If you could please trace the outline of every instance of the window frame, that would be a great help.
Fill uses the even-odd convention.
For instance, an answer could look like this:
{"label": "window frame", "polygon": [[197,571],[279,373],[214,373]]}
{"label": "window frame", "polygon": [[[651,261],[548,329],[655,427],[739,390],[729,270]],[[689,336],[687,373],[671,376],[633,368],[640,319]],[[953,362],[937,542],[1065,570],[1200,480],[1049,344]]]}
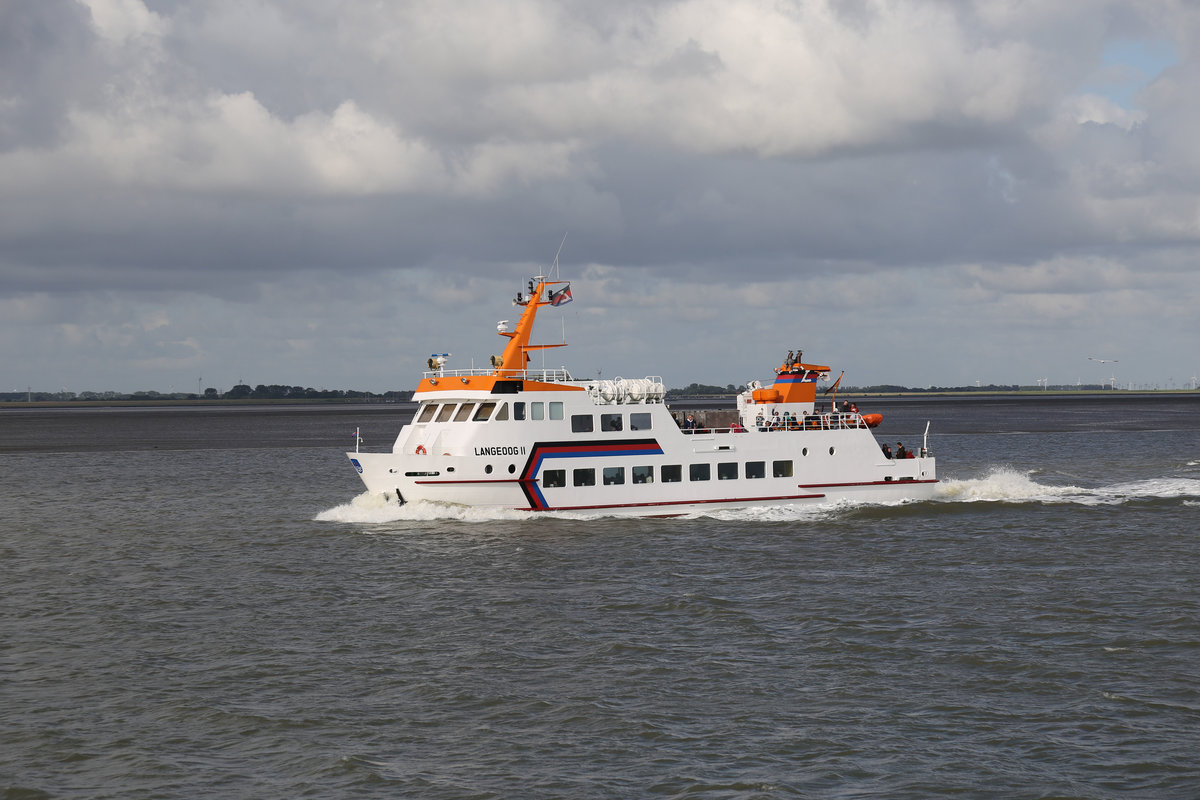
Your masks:
{"label": "window frame", "polygon": [[[631,483],[636,484],[650,484],[654,483],[654,467],[651,465],[644,465],[631,467]],[[639,476],[642,478],[640,481]]]}
{"label": "window frame", "polygon": [[624,430],[623,413],[600,413],[600,426],[601,432],[621,432]]}
{"label": "window frame", "polygon": [[621,466],[613,466],[602,468],[602,484],[612,486],[625,484],[625,467]]}

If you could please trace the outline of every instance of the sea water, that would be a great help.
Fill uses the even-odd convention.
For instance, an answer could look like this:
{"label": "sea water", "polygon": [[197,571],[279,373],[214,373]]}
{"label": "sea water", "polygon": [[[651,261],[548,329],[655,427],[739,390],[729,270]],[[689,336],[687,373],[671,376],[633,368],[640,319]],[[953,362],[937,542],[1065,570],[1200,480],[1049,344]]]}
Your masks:
{"label": "sea water", "polygon": [[932,502],[722,511],[667,520],[480,512],[424,503],[398,507],[365,495],[344,454],[359,428],[367,448],[386,449],[412,406],[206,409],[0,410],[0,792],[11,798],[374,797],[468,798],[1097,797],[1193,798],[1200,795],[1200,515],[1200,399],[1152,394],[1142,397],[859,401],[885,417],[879,440],[919,445],[927,419],[941,482]]}

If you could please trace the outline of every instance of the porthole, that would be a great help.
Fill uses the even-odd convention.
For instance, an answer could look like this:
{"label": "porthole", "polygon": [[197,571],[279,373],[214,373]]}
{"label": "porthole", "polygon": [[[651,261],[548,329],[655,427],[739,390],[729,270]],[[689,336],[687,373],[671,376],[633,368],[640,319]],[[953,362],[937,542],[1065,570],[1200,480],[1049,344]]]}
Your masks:
{"label": "porthole", "polygon": [[511,474],[515,473],[516,469],[516,468],[515,464],[510,464],[508,467],[508,472]]}
{"label": "porthole", "polygon": [[485,466],[485,474],[491,474],[493,470],[493,466],[489,464]]}
{"label": "porthole", "polygon": [[808,448],[806,447],[802,449],[802,456],[807,456],[808,454]]}
{"label": "porthole", "polygon": [[831,456],[835,454],[835,447],[830,446],[832,447],[829,448],[829,453]]}

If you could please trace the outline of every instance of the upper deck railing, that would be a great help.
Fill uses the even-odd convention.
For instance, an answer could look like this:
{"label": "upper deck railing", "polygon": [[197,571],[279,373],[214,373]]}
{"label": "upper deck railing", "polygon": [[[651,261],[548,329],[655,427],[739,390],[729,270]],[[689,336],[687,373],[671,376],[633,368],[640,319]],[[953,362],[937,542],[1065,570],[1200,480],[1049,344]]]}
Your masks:
{"label": "upper deck railing", "polygon": [[[771,425],[768,419],[762,426],[754,425],[749,428],[732,426],[714,427],[699,426],[694,429],[682,428],[684,433],[693,435],[703,434],[738,433],[754,430],[765,433],[828,430],[864,429],[869,427],[861,414],[850,412],[834,412],[830,413],[818,413],[802,417],[795,417],[785,422],[781,420],[778,425]],[[676,419],[678,425],[680,420]]]}
{"label": "upper deck railing", "polygon": [[547,369],[501,370],[498,374],[495,368],[472,368],[468,369],[446,369],[426,371],[422,374],[426,380],[436,381],[447,377],[493,376],[505,380],[524,380],[551,383],[573,383],[587,390],[594,402],[599,405],[620,404],[660,404],[665,402],[666,389],[660,376],[650,376],[634,379],[619,378],[609,379],[576,379],[564,368]]}
{"label": "upper deck railing", "polygon": [[[546,382],[571,382],[575,380],[565,368],[551,369],[503,370],[498,377],[513,380],[530,380]],[[425,371],[423,375],[424,379],[449,377],[488,376],[496,375],[497,370],[489,366],[488,368],[448,369]]]}

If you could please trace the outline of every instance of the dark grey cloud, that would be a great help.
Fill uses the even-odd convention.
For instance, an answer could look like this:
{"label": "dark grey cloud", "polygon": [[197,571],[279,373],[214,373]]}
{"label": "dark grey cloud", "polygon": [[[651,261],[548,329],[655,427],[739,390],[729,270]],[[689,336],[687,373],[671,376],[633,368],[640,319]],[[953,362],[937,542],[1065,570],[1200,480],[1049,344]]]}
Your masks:
{"label": "dark grey cloud", "polygon": [[59,142],[63,120],[72,103],[98,88],[90,78],[86,62],[80,55],[92,47],[94,36],[89,26],[87,10],[71,0],[44,0],[44,2],[15,2],[0,5],[0,151],[16,147],[51,146]]}

